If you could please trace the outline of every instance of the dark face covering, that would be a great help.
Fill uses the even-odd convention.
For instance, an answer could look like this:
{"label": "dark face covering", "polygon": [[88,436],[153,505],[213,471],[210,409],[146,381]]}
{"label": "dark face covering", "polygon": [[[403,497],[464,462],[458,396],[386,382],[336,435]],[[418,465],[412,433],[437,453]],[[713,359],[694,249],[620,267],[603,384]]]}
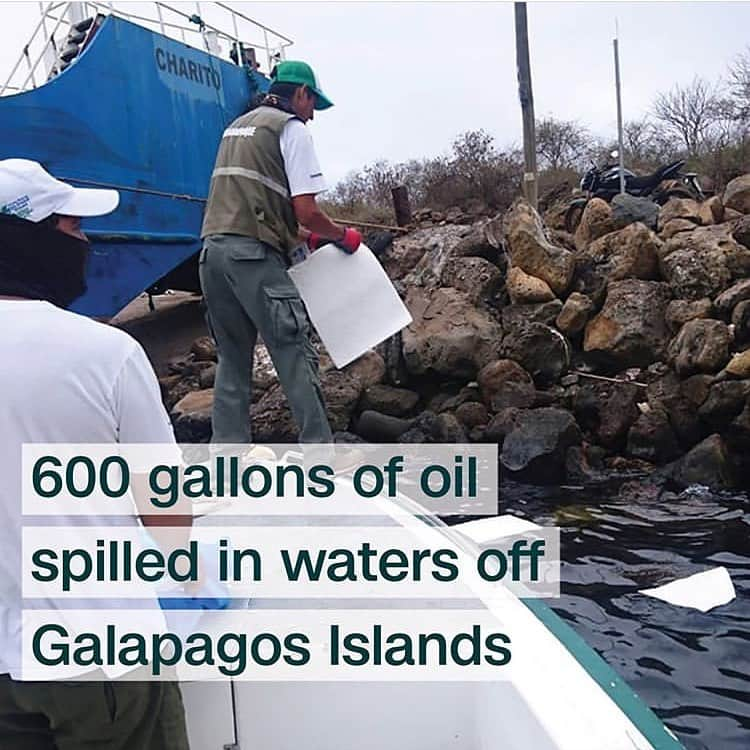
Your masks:
{"label": "dark face covering", "polygon": [[38,224],[11,216],[0,216],[0,295],[45,300],[61,308],[66,308],[86,291],[85,271],[89,248],[89,242],[69,235],[54,228],[54,220],[46,220]]}

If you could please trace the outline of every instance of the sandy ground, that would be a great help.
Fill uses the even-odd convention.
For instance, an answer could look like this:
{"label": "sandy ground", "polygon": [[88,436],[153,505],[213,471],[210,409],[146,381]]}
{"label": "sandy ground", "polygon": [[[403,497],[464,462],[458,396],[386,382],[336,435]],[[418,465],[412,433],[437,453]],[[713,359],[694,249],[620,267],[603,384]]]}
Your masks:
{"label": "sandy ground", "polygon": [[139,296],[109,322],[126,331],[139,341],[146,351],[158,375],[166,374],[167,363],[171,360],[187,354],[194,339],[207,334],[201,296],[185,292],[174,292],[167,294],[155,296],[154,301],[156,308],[153,312],[149,310],[147,294]]}

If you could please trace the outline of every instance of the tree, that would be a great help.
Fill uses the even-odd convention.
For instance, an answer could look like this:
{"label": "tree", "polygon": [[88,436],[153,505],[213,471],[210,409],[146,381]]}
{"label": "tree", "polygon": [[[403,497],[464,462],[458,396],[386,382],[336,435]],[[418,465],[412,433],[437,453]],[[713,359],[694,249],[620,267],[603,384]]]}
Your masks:
{"label": "tree", "polygon": [[735,119],[744,123],[750,118],[750,45],[744,52],[738,55],[729,70],[729,75],[730,97],[735,110],[734,113]]}
{"label": "tree", "polygon": [[536,122],[536,134],[537,154],[541,168],[557,171],[578,168],[594,150],[594,140],[588,130],[575,121],[558,120],[552,117],[548,117]]}
{"label": "tree", "polygon": [[665,127],[669,133],[678,138],[690,156],[698,156],[706,141],[713,135],[713,131],[721,118],[721,101],[716,92],[717,87],[696,76],[691,83],[686,86],[675,85],[669,92],[658,95],[653,106],[654,115]]}

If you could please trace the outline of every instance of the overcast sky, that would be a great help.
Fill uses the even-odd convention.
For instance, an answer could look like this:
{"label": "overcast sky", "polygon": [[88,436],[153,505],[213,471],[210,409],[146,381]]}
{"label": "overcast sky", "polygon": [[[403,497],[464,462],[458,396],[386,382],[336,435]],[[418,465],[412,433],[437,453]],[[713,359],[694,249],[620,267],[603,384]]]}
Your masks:
{"label": "overcast sky", "polygon": [[[318,114],[311,125],[323,169],[331,185],[347,173],[383,157],[395,162],[445,153],[456,135],[466,130],[484,128],[504,147],[520,142],[521,130],[516,78],[513,3],[507,2],[235,2],[230,5],[295,40],[287,56],[311,62],[335,108]],[[527,6],[536,115],[578,120],[601,136],[617,136],[612,51],[616,19],[619,24],[625,119],[645,115],[657,93],[699,75],[713,81],[723,74],[733,58],[750,44],[750,2],[636,2],[530,2]],[[7,73],[38,13],[37,3],[3,3],[6,30],[0,50],[0,73]],[[172,3],[194,11],[195,3]],[[200,5],[207,18],[209,2]]]}

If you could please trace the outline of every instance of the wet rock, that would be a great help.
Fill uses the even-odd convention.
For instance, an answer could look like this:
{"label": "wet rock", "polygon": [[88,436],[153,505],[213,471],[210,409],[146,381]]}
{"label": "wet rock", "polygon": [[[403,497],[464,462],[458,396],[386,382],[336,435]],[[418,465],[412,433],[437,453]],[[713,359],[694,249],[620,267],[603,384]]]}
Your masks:
{"label": "wet rock", "polygon": [[577,250],[585,250],[588,245],[595,240],[619,228],[612,215],[612,209],[608,203],[600,198],[593,198],[587,203],[574,236]]}
{"label": "wet rock", "polygon": [[665,318],[666,307],[670,299],[669,289],[664,283],[630,279],[610,284],[603,308],[586,326],[583,348],[585,352],[594,354],[605,363],[620,369],[635,366],[645,366],[664,357],[669,339],[669,333]]}
{"label": "wet rock", "polygon": [[750,215],[740,217],[735,221],[732,233],[733,238],[740,244],[750,249]]}
{"label": "wet rock", "polygon": [[690,232],[682,233],[666,242],[660,252],[660,269],[663,277],[670,285],[676,298],[692,300],[715,296],[731,285],[734,280],[750,275],[750,250],[736,242],[731,234],[731,226],[727,224],[705,227],[699,227]]}
{"label": "wet rock", "polygon": [[660,231],[672,220],[680,219],[690,221],[693,225],[697,225],[701,224],[700,209],[698,202],[692,199],[673,197],[662,206],[659,212],[659,217],[658,224]]}
{"label": "wet rock", "polygon": [[211,428],[213,401],[214,393],[213,388],[190,392],[177,402],[171,412],[171,416],[177,441],[183,443],[200,443],[207,442],[211,436]]}
{"label": "wet rock", "polygon": [[623,227],[636,222],[640,222],[650,229],[656,230],[659,213],[659,205],[645,197],[638,197],[627,194],[618,194],[611,200],[612,220],[618,226]]}
{"label": "wet rock", "polygon": [[509,407],[501,410],[493,416],[485,430],[485,439],[489,442],[495,442],[501,447],[505,438],[510,432],[520,425],[521,416],[526,409],[514,407]]}
{"label": "wet rock", "polygon": [[489,421],[489,417],[487,409],[482,403],[476,402],[466,402],[457,408],[455,412],[456,419],[465,427],[469,429],[475,427],[487,425]]}
{"label": "wet rock", "polygon": [[750,300],[745,300],[738,303],[734,309],[731,318],[734,329],[734,333],[735,343],[739,345],[744,345],[750,342]]}
{"label": "wet rock", "polygon": [[722,382],[718,382],[711,385],[708,395],[698,410],[699,417],[707,426],[713,430],[719,431],[735,418],[743,409],[750,393],[750,382],[743,380],[730,380]]}
{"label": "wet rock", "polygon": [[190,350],[193,356],[196,361],[217,361],[217,353],[215,344],[211,338],[207,336],[196,338],[193,342]]}
{"label": "wet rock", "polygon": [[454,414],[449,412],[445,412],[438,415],[436,419],[436,441],[442,443],[454,443],[459,444],[469,442],[468,436],[464,427]]}
{"label": "wet rock", "polygon": [[422,289],[410,289],[406,304],[415,321],[402,332],[402,347],[405,364],[410,373],[417,375],[432,373],[459,378],[472,378],[483,365],[496,358],[502,335],[502,328],[489,314],[475,307],[468,296],[452,288],[442,288],[430,293]]}
{"label": "wet rock", "polygon": [[629,278],[652,280],[658,278],[658,251],[661,247],[662,243],[656,235],[642,223],[633,223],[620,230],[608,234],[589,244],[582,253],[590,258],[598,266],[598,270],[611,282]]}
{"label": "wet rock", "polygon": [[503,225],[506,245],[510,256],[511,265],[519,268],[527,274],[545,281],[556,295],[560,295],[566,291],[572,279],[575,263],[574,255],[568,251],[552,244],[546,236],[539,216],[529,204],[521,200],[515,203],[505,216]]}
{"label": "wet rock", "polygon": [[520,328],[531,323],[539,323],[552,326],[562,309],[563,304],[558,298],[549,302],[534,304],[513,304],[505,306],[501,313],[503,329],[509,330]]}
{"label": "wet rock", "polygon": [[642,394],[642,389],[630,383],[614,383],[598,381],[588,381],[579,387],[573,400],[573,412],[580,426],[593,436],[597,442],[606,447],[616,448],[623,444],[628,431],[640,414],[637,404]]}
{"label": "wet rock", "polygon": [[507,359],[493,361],[486,365],[479,373],[477,377],[483,401],[488,408],[494,412],[498,412],[508,407],[531,407],[535,397],[535,389],[533,380],[523,367],[513,360]]}
{"label": "wet rock", "polygon": [[[693,383],[694,394],[686,393],[685,382],[681,382],[674,372],[670,370],[649,384],[646,393],[647,402],[652,411],[664,413],[667,417],[674,433],[684,449],[688,449],[697,443],[703,435],[700,421],[697,415],[697,404],[694,399],[698,397],[698,383]],[[709,385],[706,385],[703,400],[707,396]],[[693,377],[708,378],[710,385],[711,377],[702,375]]]}
{"label": "wet rock", "polygon": [[687,219],[673,219],[665,224],[661,229],[658,236],[663,240],[666,241],[673,238],[681,233],[691,231],[697,227],[695,223]]}
{"label": "wet rock", "polygon": [[681,300],[674,300],[670,301],[666,308],[665,317],[667,323],[670,330],[675,334],[687,322],[693,320],[706,318],[710,318],[713,313],[713,302],[708,298],[693,301]]}
{"label": "wet rock", "polygon": [[686,322],[669,347],[669,358],[678,374],[684,377],[700,372],[707,373],[716,373],[729,361],[729,348],[732,341],[732,337],[726,324],[721,321],[710,319],[699,319]]}
{"label": "wet rock", "polygon": [[506,287],[512,303],[517,304],[530,304],[547,302],[552,300],[556,297],[547,283],[543,280],[532,276],[526,273],[518,267],[512,267],[508,272],[506,280]]}
{"label": "wet rock", "polygon": [[705,226],[721,223],[724,219],[724,208],[720,196],[713,196],[699,204],[698,212],[701,224]]}
{"label": "wet rock", "polygon": [[343,371],[334,370],[324,374],[321,378],[321,388],[332,432],[347,430],[363,389],[361,380]]}
{"label": "wet rock", "polygon": [[726,444],[719,434],[713,434],[702,441],[676,462],[672,469],[672,478],[682,485],[699,484],[714,488],[730,488],[734,486],[734,478],[731,460]]}
{"label": "wet rock", "polygon": [[420,398],[419,394],[411,390],[381,384],[371,386],[364,391],[360,405],[361,408],[397,417],[406,416],[414,410]]}
{"label": "wet rock", "polygon": [[414,425],[415,419],[404,419],[369,410],[365,410],[360,414],[355,427],[355,433],[370,442],[381,443],[395,443]]}
{"label": "wet rock", "polygon": [[641,414],[629,430],[627,440],[627,452],[631,456],[659,464],[675,459],[680,453],[678,442],[670,423],[669,417],[665,411],[653,409],[645,413]]}
{"label": "wet rock", "polygon": [[441,431],[438,416],[429,411],[425,411],[415,418],[411,427],[399,437],[398,442],[408,444],[429,443],[433,443],[439,440]]}
{"label": "wet rock", "polygon": [[503,338],[502,351],[504,357],[516,361],[529,373],[536,384],[542,386],[557,382],[570,365],[570,353],[568,343],[562,334],[551,327],[536,323],[532,323],[522,329],[510,332]]}
{"label": "wet rock", "polygon": [[385,377],[386,371],[386,366],[383,357],[377,352],[370,350],[343,368],[343,372],[357,380],[362,388],[367,388],[381,383]]}
{"label": "wet rock", "polygon": [[559,314],[556,319],[556,326],[567,336],[574,336],[581,332],[584,328],[589,319],[594,307],[592,300],[587,296],[578,292],[573,292],[566,300]]}
{"label": "wet rock", "polygon": [[727,365],[725,371],[729,376],[741,379],[750,378],[750,349],[734,354]]}
{"label": "wet rock", "polygon": [[589,445],[585,442],[580,445],[574,445],[568,448],[566,452],[565,463],[565,470],[566,480],[569,482],[583,485],[601,480],[602,476],[601,470],[596,464],[596,454],[593,455]]}
{"label": "wet rock", "polygon": [[718,312],[723,315],[729,315],[738,303],[745,300],[750,299],[750,279],[744,279],[737,282],[717,296],[713,303]]}
{"label": "wet rock", "polygon": [[730,181],[725,190],[723,196],[723,205],[744,214],[750,214],[750,174],[745,174]]}
{"label": "wet rock", "polygon": [[444,265],[441,279],[443,286],[453,287],[467,294],[473,302],[493,298],[502,285],[503,277],[499,269],[492,263],[484,258],[474,257],[455,257],[448,260]]}
{"label": "wet rock", "polygon": [[581,433],[571,414],[563,410],[552,408],[542,408],[523,412],[519,417],[519,424],[504,439],[500,460],[503,468],[517,478],[540,484],[557,482],[564,478],[566,455],[568,448],[581,442]]}
{"label": "wet rock", "polygon": [[709,394],[710,388],[714,381],[714,376],[705,374],[698,374],[685,379],[680,385],[681,392],[690,402],[693,407],[697,408],[705,401]]}

